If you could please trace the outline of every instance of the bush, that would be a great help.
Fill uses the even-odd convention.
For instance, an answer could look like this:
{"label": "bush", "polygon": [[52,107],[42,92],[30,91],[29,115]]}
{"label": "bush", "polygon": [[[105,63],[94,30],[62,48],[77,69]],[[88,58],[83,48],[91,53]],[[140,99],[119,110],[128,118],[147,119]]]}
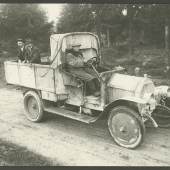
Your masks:
{"label": "bush", "polygon": [[147,74],[151,75],[152,76],[158,76],[165,77],[164,69],[160,68],[155,68],[157,69],[151,69],[147,70]]}
{"label": "bush", "polygon": [[133,58],[131,59],[130,59],[126,61],[126,65],[134,65],[132,66],[136,65],[134,66],[140,66],[141,62],[134,58]]}

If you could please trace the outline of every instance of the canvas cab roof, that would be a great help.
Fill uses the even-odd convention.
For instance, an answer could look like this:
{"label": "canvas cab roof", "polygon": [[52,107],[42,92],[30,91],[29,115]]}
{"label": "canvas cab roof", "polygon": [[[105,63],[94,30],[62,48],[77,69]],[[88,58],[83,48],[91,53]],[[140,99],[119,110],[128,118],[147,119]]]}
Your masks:
{"label": "canvas cab roof", "polygon": [[51,35],[50,40],[50,45],[51,51],[50,62],[52,63],[53,67],[57,65],[61,64],[61,52],[65,52],[66,50],[71,48],[73,44],[77,43],[81,44],[80,49],[85,49],[92,48],[96,49],[97,53],[99,52],[99,46],[100,46],[98,37],[94,34],[89,32],[72,32],[74,33],[56,34]]}

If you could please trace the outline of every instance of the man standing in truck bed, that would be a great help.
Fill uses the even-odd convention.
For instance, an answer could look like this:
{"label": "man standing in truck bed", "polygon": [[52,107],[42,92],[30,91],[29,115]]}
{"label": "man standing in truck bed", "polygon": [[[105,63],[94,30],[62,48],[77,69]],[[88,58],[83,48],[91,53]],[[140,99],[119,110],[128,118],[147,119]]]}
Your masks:
{"label": "man standing in truck bed", "polygon": [[26,59],[29,63],[33,63],[40,64],[41,62],[40,54],[39,49],[35,46],[34,45],[31,39],[27,39],[26,42],[26,47],[25,45],[26,53]]}
{"label": "man standing in truck bed", "polygon": [[17,53],[18,59],[18,61],[21,62],[25,62],[25,58],[26,54],[25,45],[23,39],[19,39],[21,38],[17,39],[18,51],[18,55]]}

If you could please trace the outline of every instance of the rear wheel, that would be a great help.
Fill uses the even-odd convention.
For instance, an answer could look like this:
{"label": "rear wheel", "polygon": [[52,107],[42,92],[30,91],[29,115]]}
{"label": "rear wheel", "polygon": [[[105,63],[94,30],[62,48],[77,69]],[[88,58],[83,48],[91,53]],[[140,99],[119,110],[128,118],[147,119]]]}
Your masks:
{"label": "rear wheel", "polygon": [[126,148],[135,148],[141,144],[142,143],[145,130],[145,127],[143,122],[141,118],[137,112],[128,107],[124,106],[118,106],[111,110],[108,120],[108,126],[110,133],[114,140],[117,144]]}
{"label": "rear wheel", "polygon": [[26,117],[31,121],[34,122],[40,122],[42,119],[44,114],[43,109],[42,99],[40,97],[36,92],[32,91],[28,91],[24,96],[24,105]]}

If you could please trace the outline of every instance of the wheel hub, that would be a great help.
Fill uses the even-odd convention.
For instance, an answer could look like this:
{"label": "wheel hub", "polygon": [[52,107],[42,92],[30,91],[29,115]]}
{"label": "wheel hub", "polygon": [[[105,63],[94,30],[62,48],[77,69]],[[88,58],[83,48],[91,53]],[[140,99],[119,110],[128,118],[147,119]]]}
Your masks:
{"label": "wheel hub", "polygon": [[121,127],[120,127],[119,131],[123,133],[126,133],[126,128],[127,127],[123,126]]}
{"label": "wheel hub", "polygon": [[112,126],[114,137],[121,142],[123,142],[125,144],[131,144],[135,142],[138,138],[139,134],[139,127],[137,123],[132,116],[129,115],[125,113],[119,113],[115,115],[112,119]]}
{"label": "wheel hub", "polygon": [[28,105],[27,103],[28,107],[28,110],[29,114],[32,118],[36,118],[39,112],[38,107],[38,105],[34,97],[30,97],[28,100]]}
{"label": "wheel hub", "polygon": [[35,104],[33,104],[32,107],[35,111],[37,109],[37,105]]}

